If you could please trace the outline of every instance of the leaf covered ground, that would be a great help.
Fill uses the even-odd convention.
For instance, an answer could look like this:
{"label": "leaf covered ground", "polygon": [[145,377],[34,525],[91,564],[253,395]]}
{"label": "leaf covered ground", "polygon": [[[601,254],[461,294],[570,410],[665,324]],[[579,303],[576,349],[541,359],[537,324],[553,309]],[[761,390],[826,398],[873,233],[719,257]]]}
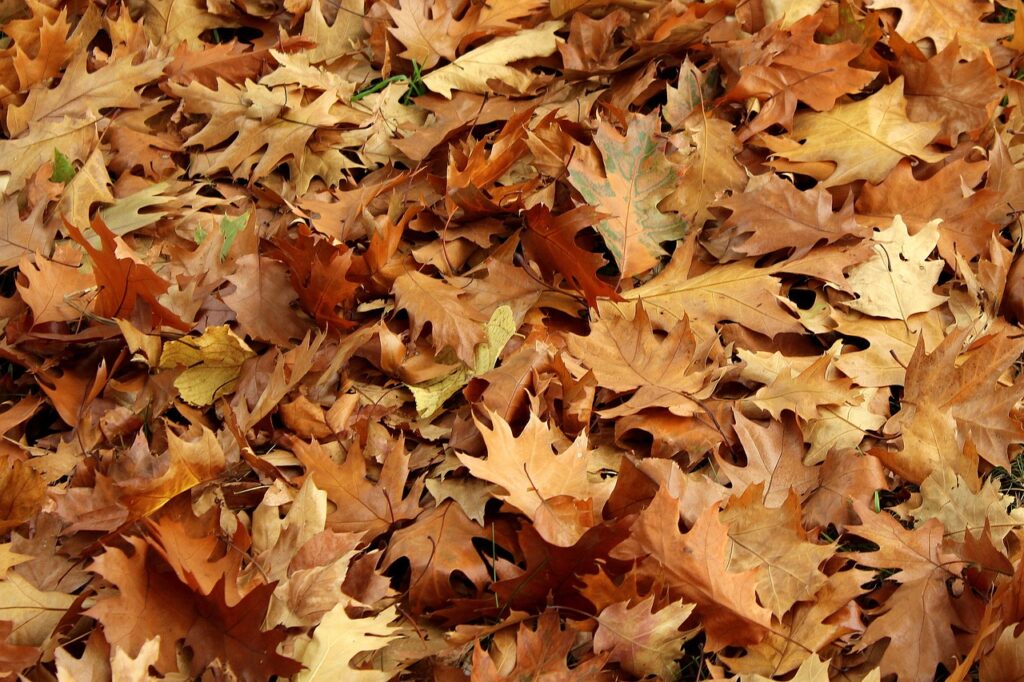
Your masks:
{"label": "leaf covered ground", "polygon": [[1023,321],[1024,17],[1017,3],[976,0],[85,0],[0,0],[0,678],[12,680],[637,680],[1012,680],[1024,676]]}

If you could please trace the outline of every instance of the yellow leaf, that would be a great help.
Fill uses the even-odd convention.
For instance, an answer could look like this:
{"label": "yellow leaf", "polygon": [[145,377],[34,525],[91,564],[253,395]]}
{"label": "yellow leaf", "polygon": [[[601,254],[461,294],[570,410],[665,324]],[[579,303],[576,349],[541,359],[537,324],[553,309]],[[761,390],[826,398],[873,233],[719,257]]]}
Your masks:
{"label": "yellow leaf", "polygon": [[780,155],[792,161],[830,161],[836,163],[835,171],[821,183],[826,188],[861,179],[881,183],[899,161],[909,155],[930,162],[940,161],[944,155],[927,150],[926,146],[938,134],[941,127],[939,122],[911,122],[907,117],[907,101],[904,95],[904,83],[901,77],[871,96],[856,102],[840,104],[830,111],[800,114],[796,117],[792,137],[796,140],[806,140],[802,145],[781,151]]}
{"label": "yellow leaf", "polygon": [[9,573],[4,580],[0,581],[0,602],[3,606],[2,619],[12,623],[13,629],[6,644],[25,646],[40,646],[46,642],[54,628],[74,601],[76,596],[59,592],[45,592],[38,589],[17,573]]}
{"label": "yellow leaf", "polygon": [[496,309],[484,326],[486,341],[477,345],[474,350],[475,354],[474,367],[470,368],[464,365],[439,378],[423,384],[408,386],[415,399],[417,412],[421,418],[426,418],[437,412],[445,401],[466,385],[473,376],[482,374],[494,368],[501,351],[515,332],[516,328],[513,312],[510,306],[504,305]]}
{"label": "yellow leaf", "polygon": [[394,675],[394,671],[358,670],[351,667],[350,662],[361,652],[379,650],[398,637],[399,628],[388,625],[399,616],[395,607],[387,609],[371,618],[354,619],[349,617],[345,610],[346,603],[342,602],[333,607],[323,618],[314,633],[313,639],[304,652],[302,658],[304,669],[296,678],[297,682],[315,682],[341,680],[360,682],[386,682]]}
{"label": "yellow leaf", "polygon": [[524,30],[510,36],[495,39],[465,54],[449,64],[426,75],[422,82],[429,89],[451,99],[453,90],[484,94],[493,92],[487,83],[489,79],[498,80],[519,91],[525,90],[533,82],[534,76],[527,71],[510,67],[509,63],[524,59],[549,56],[556,51],[559,40],[554,33],[564,25],[562,21],[551,21],[542,24],[534,29]]}
{"label": "yellow leaf", "polygon": [[848,275],[848,285],[859,297],[847,303],[847,307],[872,316],[900,320],[906,320],[916,313],[929,311],[945,302],[947,297],[934,293],[933,289],[938,283],[944,264],[942,260],[929,258],[936,247],[939,237],[938,220],[932,221],[914,235],[910,235],[906,225],[900,216],[895,216],[890,227],[874,234],[875,249],[871,258],[851,269]]}
{"label": "yellow leaf", "polygon": [[182,366],[187,367],[177,378],[174,383],[184,401],[196,406],[211,405],[215,399],[233,391],[243,363],[256,355],[243,340],[232,332],[226,324],[208,328],[200,337],[188,337],[165,343],[159,366],[164,369]]}

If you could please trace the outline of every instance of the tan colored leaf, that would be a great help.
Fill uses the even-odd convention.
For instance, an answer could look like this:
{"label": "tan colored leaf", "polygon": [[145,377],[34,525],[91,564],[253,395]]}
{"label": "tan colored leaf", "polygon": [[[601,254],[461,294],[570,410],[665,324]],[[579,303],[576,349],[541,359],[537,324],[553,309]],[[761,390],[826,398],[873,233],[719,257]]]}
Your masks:
{"label": "tan colored leaf", "polygon": [[942,260],[929,258],[938,243],[938,221],[933,221],[915,235],[910,235],[901,217],[897,215],[887,229],[876,232],[873,238],[875,253],[870,260],[851,269],[848,275],[848,284],[859,298],[847,303],[848,307],[869,315],[905,321],[914,314],[928,311],[947,300],[933,291],[943,267]]}
{"label": "tan colored leaf", "polygon": [[434,70],[423,77],[422,82],[429,89],[451,99],[453,90],[484,94],[493,92],[487,81],[494,79],[517,91],[524,92],[532,83],[535,77],[529,72],[509,66],[513,62],[529,58],[550,56],[557,50],[558,39],[554,33],[564,25],[561,21],[548,21],[530,29],[524,29],[511,36],[497,38],[463,55],[450,64]]}
{"label": "tan colored leaf", "polygon": [[674,602],[654,612],[654,597],[650,596],[632,607],[626,602],[619,602],[606,607],[598,616],[598,628],[594,636],[594,652],[599,653],[609,652],[609,660],[619,663],[624,670],[639,677],[654,675],[660,679],[673,679],[678,675],[680,667],[677,661],[683,644],[695,635],[695,631],[680,632],[679,629],[693,611],[693,604]]}
{"label": "tan colored leaf", "polygon": [[662,151],[663,145],[657,141],[658,120],[649,116],[638,116],[631,120],[625,136],[620,135],[610,124],[600,122],[594,138],[603,165],[597,166],[580,158],[597,159],[589,155],[574,156],[569,164],[570,180],[589,204],[608,217],[595,225],[625,279],[653,268],[665,253],[660,244],[681,238],[686,233],[686,223],[679,218],[658,211],[658,203],[670,193],[679,180],[679,176]]}
{"label": "tan colored leaf", "polygon": [[9,454],[0,460],[0,535],[33,518],[41,509],[46,497],[46,482],[26,463]]}
{"label": "tan colored leaf", "polygon": [[558,498],[568,498],[581,502],[591,502],[592,493],[587,471],[587,440],[583,434],[564,449],[556,445],[561,435],[532,414],[520,437],[514,437],[510,427],[499,415],[491,413],[492,429],[477,421],[477,426],[487,447],[488,456],[486,460],[458,453],[459,458],[475,477],[495,483],[506,491],[495,495],[517,508],[537,523],[538,531],[547,541],[559,546],[572,546],[585,530],[595,524],[594,512],[564,515],[566,503]]}
{"label": "tan colored leaf", "polygon": [[835,170],[821,185],[827,188],[860,179],[878,183],[903,157],[912,156],[931,162],[940,160],[944,156],[928,149],[927,145],[935,138],[941,127],[938,122],[915,123],[906,118],[907,104],[904,94],[904,80],[900,77],[871,96],[856,102],[840,103],[828,112],[800,114],[796,117],[792,137],[805,143],[782,152],[782,156],[792,161],[830,161],[835,163]]}
{"label": "tan colored leaf", "polygon": [[359,653],[383,648],[400,636],[400,629],[389,624],[399,618],[396,606],[389,608],[372,617],[353,619],[345,612],[345,603],[340,603],[326,614],[314,631],[312,640],[306,648],[301,660],[304,668],[296,678],[297,682],[325,682],[344,679],[360,682],[388,682],[395,672],[352,668],[350,664]]}

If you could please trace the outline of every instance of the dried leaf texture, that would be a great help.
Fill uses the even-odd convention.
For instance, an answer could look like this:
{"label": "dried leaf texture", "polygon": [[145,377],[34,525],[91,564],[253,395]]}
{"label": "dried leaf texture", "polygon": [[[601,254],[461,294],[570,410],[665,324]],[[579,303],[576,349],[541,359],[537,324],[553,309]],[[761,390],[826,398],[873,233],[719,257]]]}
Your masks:
{"label": "dried leaf texture", "polygon": [[1024,670],[1024,232],[1024,5],[1014,0],[549,0],[110,0],[106,2],[0,1],[0,680],[733,680],[905,682],[1018,679]]}

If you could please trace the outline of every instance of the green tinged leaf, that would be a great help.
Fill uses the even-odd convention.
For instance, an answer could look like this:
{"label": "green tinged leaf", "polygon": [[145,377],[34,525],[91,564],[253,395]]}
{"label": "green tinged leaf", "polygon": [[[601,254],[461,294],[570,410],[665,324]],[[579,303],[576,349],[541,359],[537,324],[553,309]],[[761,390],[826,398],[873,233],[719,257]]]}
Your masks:
{"label": "green tinged leaf", "polygon": [[235,239],[240,231],[244,228],[248,221],[249,215],[248,211],[238,216],[234,217],[223,216],[219,227],[224,237],[220,255],[222,260],[226,258]]}
{"label": "green tinged leaf", "polygon": [[53,170],[50,179],[51,182],[66,184],[72,180],[76,172],[70,160],[60,150],[55,148],[54,153]]}
{"label": "green tinged leaf", "polygon": [[427,383],[408,386],[414,397],[418,414],[422,418],[429,417],[438,411],[445,401],[466,385],[471,378],[493,369],[502,350],[514,334],[516,329],[513,312],[510,306],[502,305],[495,310],[484,327],[487,341],[476,346],[474,367],[470,368],[464,364],[448,374]]}

